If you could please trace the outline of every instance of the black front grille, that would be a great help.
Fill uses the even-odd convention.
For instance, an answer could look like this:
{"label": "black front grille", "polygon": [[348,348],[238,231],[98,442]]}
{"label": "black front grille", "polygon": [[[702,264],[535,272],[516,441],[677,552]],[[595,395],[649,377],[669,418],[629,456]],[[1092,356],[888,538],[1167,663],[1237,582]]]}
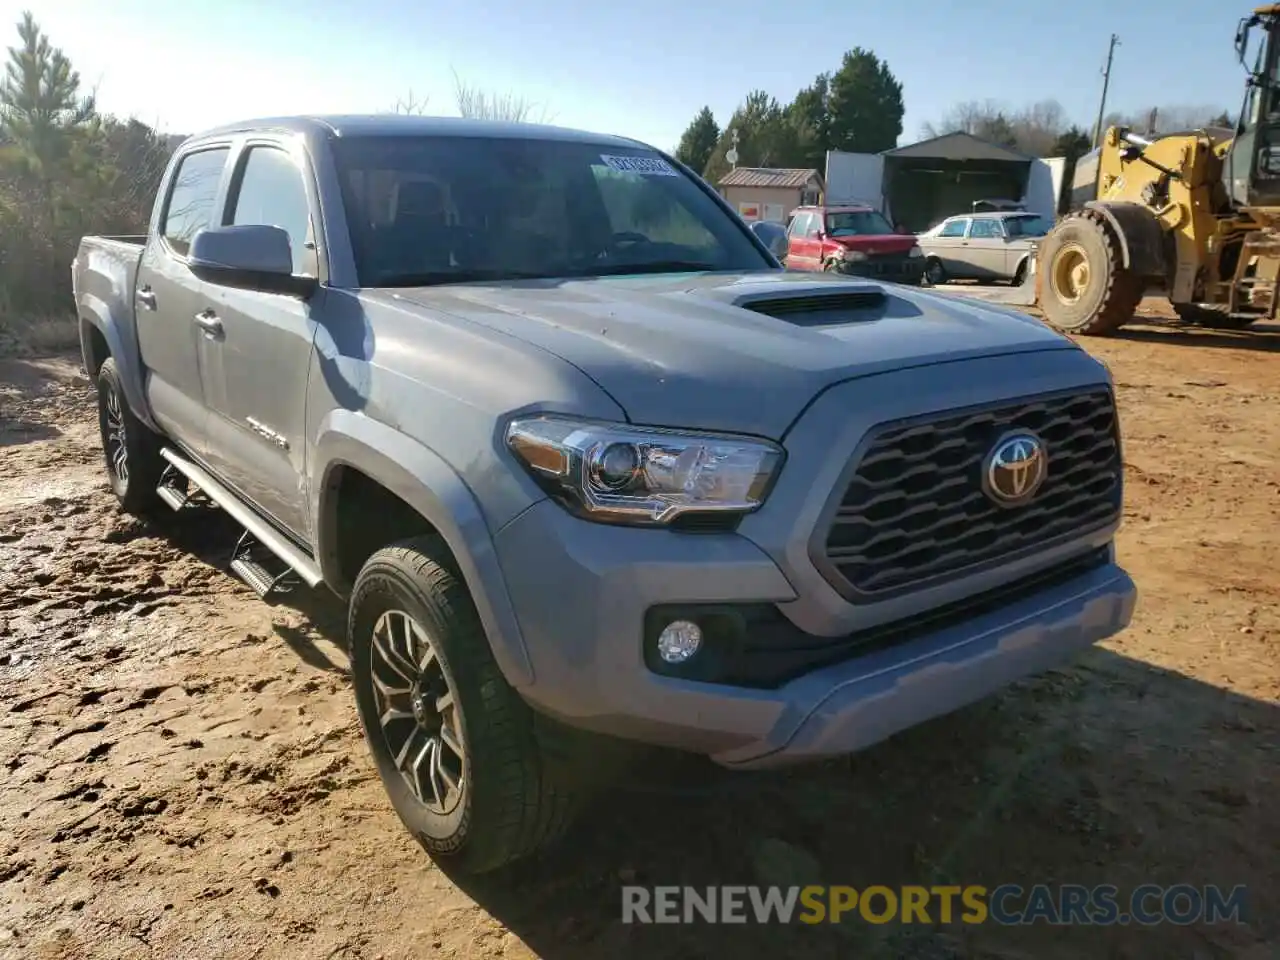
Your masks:
{"label": "black front grille", "polygon": [[[869,602],[1034,552],[1115,522],[1121,510],[1120,453],[1113,395],[1107,389],[1043,396],[1001,405],[882,425],[874,429],[829,528],[825,544],[826,573],[833,584],[852,602]],[[1032,430],[1046,443],[1049,475],[1030,503],[1012,510],[997,505],[982,490],[983,462],[1001,435],[1014,428]]]}

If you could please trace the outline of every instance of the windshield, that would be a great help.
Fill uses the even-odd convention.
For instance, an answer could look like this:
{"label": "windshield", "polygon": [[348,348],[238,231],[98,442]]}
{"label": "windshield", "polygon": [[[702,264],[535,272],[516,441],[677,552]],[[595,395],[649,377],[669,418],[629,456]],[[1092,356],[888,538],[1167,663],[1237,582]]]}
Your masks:
{"label": "windshield", "polygon": [[407,286],[454,282],[601,276],[613,274],[776,269],[758,250],[744,228],[694,182],[649,150],[577,142],[518,138],[401,136],[344,138],[333,143],[361,286]]}
{"label": "windshield", "polygon": [[1044,217],[1032,216],[1006,218],[1005,223],[1006,232],[1011,237],[1040,237],[1046,235],[1054,225]]}
{"label": "windshield", "polygon": [[894,233],[893,228],[884,216],[874,210],[828,213],[826,219],[826,232],[833,237],[867,235],[885,235]]}

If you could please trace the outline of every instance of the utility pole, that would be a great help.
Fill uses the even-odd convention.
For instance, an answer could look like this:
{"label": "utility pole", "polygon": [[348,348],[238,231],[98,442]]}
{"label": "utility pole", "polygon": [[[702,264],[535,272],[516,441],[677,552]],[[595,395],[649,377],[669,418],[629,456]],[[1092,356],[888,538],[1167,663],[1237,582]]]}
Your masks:
{"label": "utility pole", "polygon": [[1100,147],[1104,131],[1103,123],[1110,76],[1115,48],[1119,42],[1119,38],[1115,33],[1110,36],[1109,50],[1103,75],[1104,80],[1094,135],[1094,147]]}

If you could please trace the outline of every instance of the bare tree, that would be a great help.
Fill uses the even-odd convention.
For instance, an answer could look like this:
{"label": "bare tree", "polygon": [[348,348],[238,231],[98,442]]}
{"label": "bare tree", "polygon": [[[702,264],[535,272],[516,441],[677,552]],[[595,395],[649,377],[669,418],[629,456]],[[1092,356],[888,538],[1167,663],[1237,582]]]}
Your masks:
{"label": "bare tree", "polygon": [[397,100],[393,109],[395,113],[416,116],[425,115],[430,97],[417,98],[411,89],[406,96]]}
{"label": "bare tree", "polygon": [[924,137],[933,137],[955,132],[964,132],[980,138],[1012,147],[1030,155],[1045,156],[1050,154],[1058,138],[1069,126],[1062,106],[1055,100],[1042,100],[1016,111],[997,101],[989,99],[985,101],[967,101],[956,104],[936,123],[925,123],[921,131]]}
{"label": "bare tree", "polygon": [[525,123],[548,123],[551,119],[545,106],[513,93],[494,93],[466,83],[454,71],[455,93],[458,112],[462,117]]}
{"label": "bare tree", "polygon": [[1125,112],[1115,112],[1108,114],[1104,121],[1104,126],[1123,125],[1145,134],[1166,134],[1180,131],[1200,129],[1209,126],[1231,126],[1231,114],[1220,106],[1203,105],[1171,104]]}

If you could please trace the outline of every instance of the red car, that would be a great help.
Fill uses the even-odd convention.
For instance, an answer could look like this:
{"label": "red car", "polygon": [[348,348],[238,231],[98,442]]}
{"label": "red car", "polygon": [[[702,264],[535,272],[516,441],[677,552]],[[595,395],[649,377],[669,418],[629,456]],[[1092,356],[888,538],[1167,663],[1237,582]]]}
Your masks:
{"label": "red car", "polygon": [[789,246],[785,264],[791,270],[826,271],[910,284],[920,284],[924,269],[924,257],[914,235],[895,232],[888,220],[874,208],[860,205],[804,206],[796,208],[789,219],[787,229]]}

